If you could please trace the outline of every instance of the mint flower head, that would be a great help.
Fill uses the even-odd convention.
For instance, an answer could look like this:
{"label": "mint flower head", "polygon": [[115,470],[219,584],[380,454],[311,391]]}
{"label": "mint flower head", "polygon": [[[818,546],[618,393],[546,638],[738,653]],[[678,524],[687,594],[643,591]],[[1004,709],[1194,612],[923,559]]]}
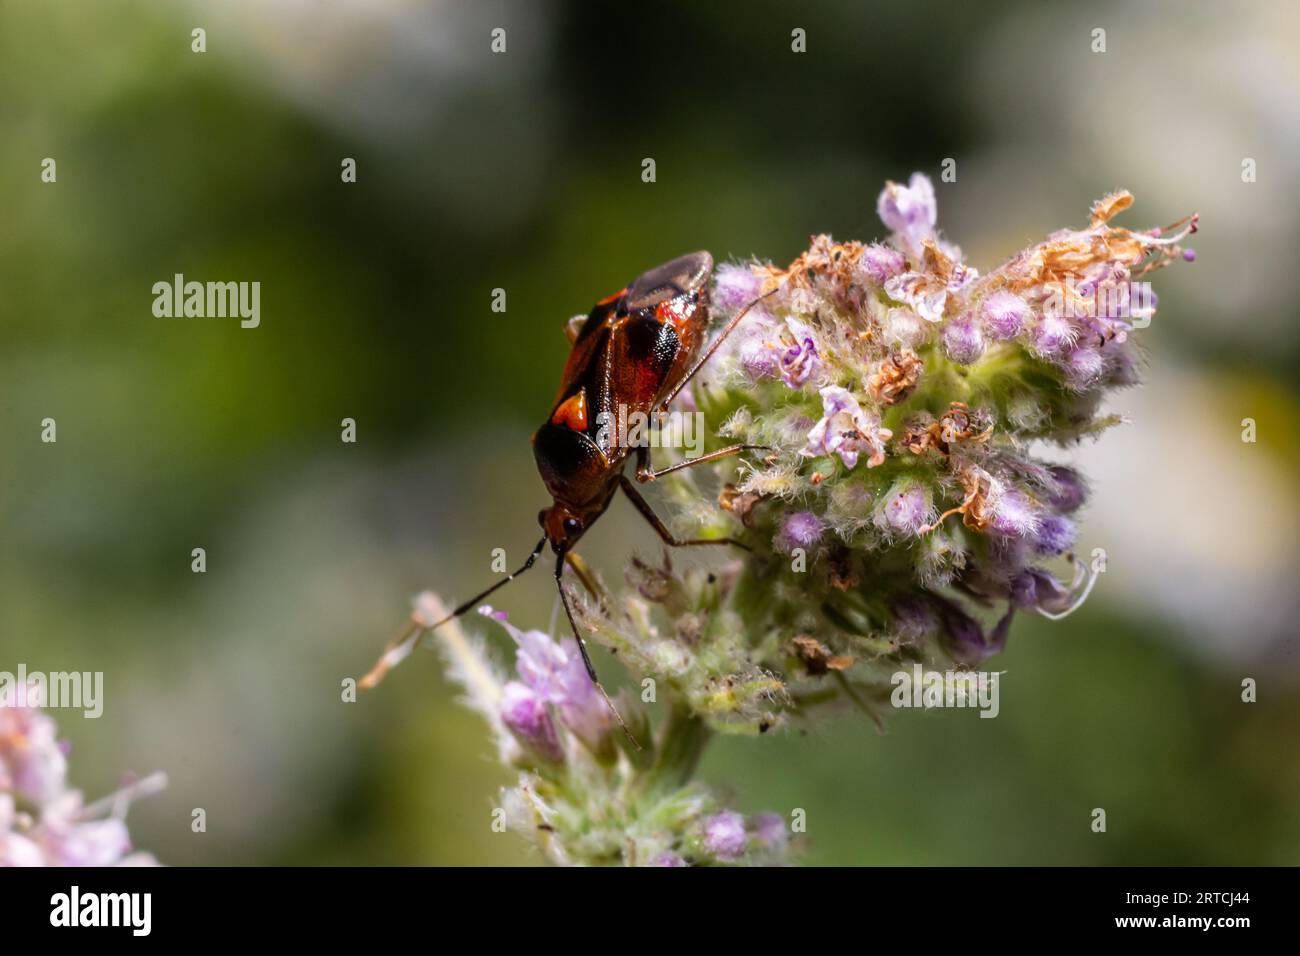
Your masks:
{"label": "mint flower head", "polygon": [[706,383],[696,381],[692,397],[717,445],[763,446],[741,462],[680,471],[664,478],[670,500],[686,504],[677,523],[682,537],[735,537],[751,549],[710,574],[633,561],[620,599],[580,615],[596,640],[613,647],[633,672],[666,681],[713,730],[763,733],[833,698],[872,712],[888,695],[887,675],[912,660],[977,663],[1003,648],[1018,612],[1058,617],[1075,609],[1093,586],[1092,573],[1073,553],[1087,487],[1077,472],[1038,457],[1044,446],[1067,446],[1116,422],[1099,411],[1105,394],[1137,381],[1140,330],[1150,323],[1157,303],[1146,277],[1160,266],[1193,258],[1178,244],[1198,227],[1196,216],[1164,229],[1132,230],[1112,223],[1133,201],[1122,190],[1095,203],[1085,226],[1057,231],[984,272],[940,232],[935,190],[920,172],[903,184],[887,183],[876,206],[889,235],[883,243],[838,242],[821,235],[788,267],[756,262],[720,266],[713,301],[720,322],[759,299],[717,354]]}
{"label": "mint flower head", "polygon": [[164,788],[166,779],[160,773],[131,783],[93,805],[84,804],[81,792],[67,786],[68,745],[57,737],[55,721],[42,708],[43,686],[33,683],[9,699],[0,700],[0,866],[124,866],[157,865],[151,854],[134,852],[125,822],[126,811],[133,800]]}

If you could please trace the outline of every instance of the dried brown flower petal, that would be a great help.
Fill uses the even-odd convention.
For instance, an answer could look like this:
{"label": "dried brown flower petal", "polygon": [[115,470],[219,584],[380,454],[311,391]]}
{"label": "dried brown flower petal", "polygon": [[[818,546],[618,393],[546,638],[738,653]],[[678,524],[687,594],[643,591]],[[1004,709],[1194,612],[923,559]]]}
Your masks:
{"label": "dried brown flower petal", "polygon": [[913,392],[919,380],[924,367],[922,360],[911,349],[902,349],[893,352],[884,359],[876,371],[867,382],[867,388],[870,395],[879,402],[885,405],[892,405],[904,400]]}
{"label": "dried brown flower petal", "polygon": [[795,654],[803,664],[807,673],[812,676],[825,675],[829,670],[843,671],[853,666],[855,660],[852,656],[842,655],[834,655],[827,647],[811,636],[801,635],[793,639]]}

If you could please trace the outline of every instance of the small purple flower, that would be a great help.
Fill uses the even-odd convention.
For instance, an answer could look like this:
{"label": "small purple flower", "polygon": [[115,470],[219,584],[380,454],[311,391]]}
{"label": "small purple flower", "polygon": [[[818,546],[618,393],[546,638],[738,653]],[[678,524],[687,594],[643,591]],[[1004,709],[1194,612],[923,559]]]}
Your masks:
{"label": "small purple flower", "polygon": [[775,548],[784,553],[790,553],[796,548],[806,551],[815,546],[825,532],[825,523],[812,511],[801,511],[793,514],[786,518],[780,531],[773,542]]}
{"label": "small purple flower", "polygon": [[807,326],[795,319],[790,318],[786,321],[787,333],[782,335],[781,342],[782,347],[778,359],[781,378],[791,388],[801,387],[815,374],[820,372],[821,366],[815,341]]}
{"label": "small purple flower", "polygon": [[919,535],[931,518],[931,503],[924,487],[918,484],[910,484],[889,493],[882,504],[882,514],[885,526],[892,531],[909,536]]}
{"label": "small purple flower", "polygon": [[843,387],[829,386],[820,390],[823,401],[823,416],[808,433],[805,447],[798,452],[803,457],[816,457],[838,454],[847,468],[851,469],[855,467],[862,452],[869,453],[867,468],[877,467],[885,461],[885,441],[892,437],[892,431],[879,427],[879,420],[863,411],[855,397]]}
{"label": "small purple flower", "polygon": [[1033,570],[1024,570],[1015,575],[1009,582],[1009,596],[1012,606],[1018,608],[1030,608],[1035,604],[1037,588]]}
{"label": "small purple flower", "polygon": [[[516,668],[521,680],[544,701],[556,707],[562,723],[595,753],[607,750],[611,720],[609,710],[597,687],[586,672],[576,641],[570,637],[558,642],[542,631],[522,631],[507,621],[500,621],[517,645]],[[486,616],[492,617],[492,609],[485,606],[479,611]]]}
{"label": "small purple flower", "polygon": [[761,305],[750,312],[733,337],[734,343],[732,347],[740,368],[748,378],[755,381],[778,376],[781,347],[774,339],[784,331],[784,324],[776,321]]}
{"label": "small purple flower", "polygon": [[868,282],[882,287],[889,279],[906,272],[906,260],[901,252],[879,244],[871,244],[864,249],[858,263],[859,274]]}
{"label": "small purple flower", "polygon": [[1013,606],[1023,609],[1033,608],[1043,606],[1056,607],[1066,602],[1069,597],[1069,592],[1051,573],[1038,568],[1029,568],[1017,575],[1011,583],[1010,595]]}
{"label": "small purple flower", "polygon": [[1077,347],[1070,351],[1063,362],[1067,385],[1072,389],[1082,391],[1098,381],[1104,370],[1105,364],[1101,353],[1094,348]]}
{"label": "small purple flower", "polygon": [[996,534],[988,535],[986,560],[982,564],[982,570],[995,579],[1006,580],[1020,571],[1026,564],[1032,551],[1032,539]]}
{"label": "small purple flower", "polygon": [[1069,518],[1058,514],[1050,514],[1042,519],[1034,536],[1034,550],[1041,555],[1055,555],[1060,554],[1072,547],[1077,539],[1077,528]]}
{"label": "small purple flower", "polygon": [[1196,253],[1194,249],[1190,248],[1183,250],[1182,257],[1184,261],[1190,263],[1196,261]]}
{"label": "small purple flower", "polygon": [[1074,578],[1069,586],[1064,585],[1048,572],[1039,568],[1029,568],[1012,588],[1012,602],[1021,607],[1030,607],[1051,618],[1064,617],[1078,608],[1086,600],[1097,580],[1097,574],[1080,561],[1074,560]]}
{"label": "small purple flower", "polygon": [[1021,298],[1005,290],[999,290],[985,299],[981,306],[981,314],[985,327],[992,338],[1000,340],[1012,339],[1021,333],[1028,325],[1032,317],[1032,310]]}
{"label": "small purple flower", "polygon": [[785,849],[789,842],[789,831],[784,818],[775,813],[766,812],[757,814],[751,818],[751,827],[754,838],[759,842],[766,845],[770,849],[780,851]]}
{"label": "small purple flower", "polygon": [[933,236],[937,218],[937,203],[931,180],[921,172],[912,173],[907,187],[893,182],[888,182],[878,199],[877,210],[880,219],[896,236],[905,249],[915,258],[920,259],[924,240]]}
{"label": "small purple flower", "polygon": [[949,293],[960,293],[977,280],[980,274],[977,269],[960,261],[960,250],[944,243],[939,244],[944,247],[945,252],[954,262],[946,287]]}
{"label": "small purple flower", "polygon": [[712,304],[724,313],[734,313],[756,299],[760,292],[761,280],[748,266],[725,263],[716,268]]}
{"label": "small purple flower", "polygon": [[954,659],[965,665],[975,664],[1004,650],[1015,608],[1010,606],[1006,613],[995,625],[986,637],[980,624],[956,604],[941,598],[936,599],[944,630],[945,642]]}
{"label": "small purple flower", "polygon": [[933,604],[925,597],[917,595],[910,595],[894,602],[891,609],[894,619],[894,631],[903,642],[919,642],[933,633],[939,623]]}
{"label": "small purple flower", "polygon": [[1052,483],[1047,492],[1047,502],[1053,508],[1061,512],[1068,513],[1075,511],[1085,502],[1087,495],[1087,488],[1080,474],[1073,469],[1062,465],[1056,465],[1048,469]]}
{"label": "small purple flower", "polygon": [[973,318],[969,312],[945,324],[943,331],[943,342],[945,351],[950,359],[960,364],[970,364],[976,361],[984,354],[985,342],[980,326]]}
{"label": "small purple flower", "polygon": [[978,622],[955,604],[945,600],[938,600],[939,612],[947,645],[954,658],[963,663],[975,663],[994,653],[985,640],[983,630]]}
{"label": "small purple flower", "polygon": [[756,381],[761,379],[778,377],[779,371],[777,354],[771,347],[761,342],[751,340],[740,347],[738,351],[741,368],[749,379]]}
{"label": "small purple flower", "polygon": [[1043,356],[1054,356],[1070,345],[1076,337],[1076,330],[1065,318],[1051,314],[1045,314],[1032,331],[1032,345],[1035,352]]}
{"label": "small purple flower", "polygon": [[545,702],[529,687],[517,681],[509,681],[502,689],[500,712],[503,723],[527,750],[543,760],[553,763],[561,763],[564,758],[563,747]]}
{"label": "small purple flower", "polygon": [[744,853],[747,843],[744,817],[735,811],[721,811],[708,819],[704,826],[704,845],[709,853],[723,861],[734,861]]}
{"label": "small purple flower", "polygon": [[994,532],[1011,537],[1032,536],[1036,531],[1040,522],[1039,515],[1032,502],[1024,493],[1015,488],[1010,488],[1002,491],[992,503],[992,518],[990,527]]}

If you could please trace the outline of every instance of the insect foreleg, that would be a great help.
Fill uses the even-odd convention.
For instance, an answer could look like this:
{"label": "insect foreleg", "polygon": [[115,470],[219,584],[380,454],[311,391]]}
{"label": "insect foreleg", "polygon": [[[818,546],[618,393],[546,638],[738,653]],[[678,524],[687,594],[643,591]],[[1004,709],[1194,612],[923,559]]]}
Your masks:
{"label": "insect foreleg", "polygon": [[566,556],[562,554],[556,562],[555,578],[563,606],[586,669],[589,676],[600,692],[607,706],[618,722],[627,738],[637,750],[642,749],[634,737],[597,676],[595,669],[587,650],[586,643],[577,626],[563,583],[562,576]]}

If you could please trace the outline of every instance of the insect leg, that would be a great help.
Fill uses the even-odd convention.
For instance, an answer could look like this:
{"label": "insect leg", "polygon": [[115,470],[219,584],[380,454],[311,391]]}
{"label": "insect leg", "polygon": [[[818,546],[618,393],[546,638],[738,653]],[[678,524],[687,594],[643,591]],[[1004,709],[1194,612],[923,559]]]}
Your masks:
{"label": "insect leg", "polygon": [[641,748],[601,683],[588,653],[585,640],[577,626],[563,584],[562,576],[566,557],[562,554],[557,561],[555,575],[557,586],[566,615],[581,654],[582,660],[589,676],[600,692],[607,706],[618,722],[627,738],[637,750]]}
{"label": "insect leg", "polygon": [[638,450],[638,459],[636,477],[639,482],[652,481],[664,475],[693,466],[717,460],[747,450],[770,450],[769,446],[749,444],[736,444],[697,457],[684,460],[658,470],[651,468],[648,456],[648,449],[643,448]]}
{"label": "insect leg", "polygon": [[427,627],[429,631],[452,619],[462,615],[477,605],[484,599],[531,568],[547,542],[544,536],[537,544],[521,567],[486,589],[474,597],[463,602],[441,620]]}
{"label": "insect leg", "polygon": [[565,559],[562,555],[556,564],[555,578],[563,606],[572,631],[577,642],[585,668],[592,681],[598,684],[600,683],[593,664],[588,653],[585,640],[576,624],[562,580]]}
{"label": "insect leg", "polygon": [[746,544],[732,538],[687,539],[683,540],[675,537],[639,492],[626,475],[620,475],[619,480],[621,488],[665,543],[672,547],[729,544],[750,550]]}

